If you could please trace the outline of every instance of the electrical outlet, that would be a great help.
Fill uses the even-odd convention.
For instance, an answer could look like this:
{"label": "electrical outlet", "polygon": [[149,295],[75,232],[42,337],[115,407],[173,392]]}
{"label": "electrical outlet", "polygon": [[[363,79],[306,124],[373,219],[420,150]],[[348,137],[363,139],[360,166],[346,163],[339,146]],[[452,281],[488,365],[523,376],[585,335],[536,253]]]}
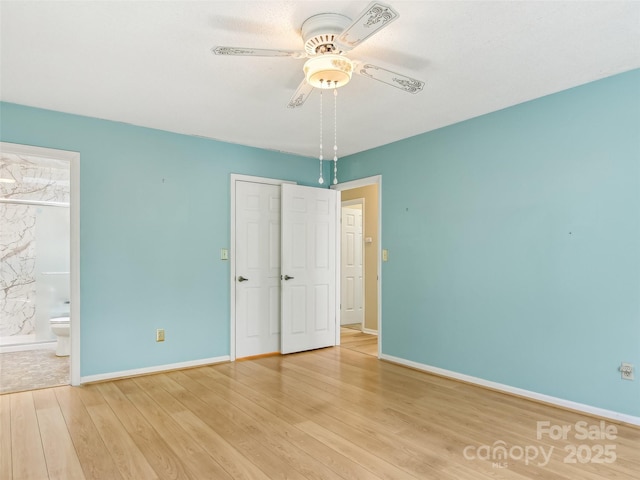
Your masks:
{"label": "electrical outlet", "polygon": [[634,378],[633,365],[628,363],[622,363],[620,367],[621,377],[622,379],[627,380],[634,380]]}
{"label": "electrical outlet", "polygon": [[165,330],[163,329],[157,329],[156,332],[156,342],[164,342],[165,340]]}

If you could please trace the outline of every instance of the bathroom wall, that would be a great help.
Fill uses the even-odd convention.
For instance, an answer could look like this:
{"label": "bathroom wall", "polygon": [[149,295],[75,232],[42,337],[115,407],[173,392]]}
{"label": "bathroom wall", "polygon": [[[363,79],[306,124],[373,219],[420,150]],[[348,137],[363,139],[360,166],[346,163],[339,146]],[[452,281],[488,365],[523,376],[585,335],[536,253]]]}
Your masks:
{"label": "bathroom wall", "polygon": [[69,166],[66,161],[10,154],[3,151],[0,157],[0,259],[0,344],[5,345],[50,340],[51,336],[48,324],[52,308],[65,308],[64,303],[69,297]]}

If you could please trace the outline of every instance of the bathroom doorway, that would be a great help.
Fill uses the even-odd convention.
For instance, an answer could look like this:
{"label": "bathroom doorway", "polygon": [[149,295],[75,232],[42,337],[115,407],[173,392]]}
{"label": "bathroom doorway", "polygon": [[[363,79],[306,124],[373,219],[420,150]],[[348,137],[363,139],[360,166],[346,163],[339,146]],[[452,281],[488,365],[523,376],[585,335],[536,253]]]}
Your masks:
{"label": "bathroom doorway", "polygon": [[71,325],[73,302],[72,265],[77,266],[77,253],[72,254],[72,208],[72,162],[78,160],[78,154],[12,144],[2,143],[0,150],[0,281],[2,293],[0,299],[0,393],[28,390],[71,383]]}

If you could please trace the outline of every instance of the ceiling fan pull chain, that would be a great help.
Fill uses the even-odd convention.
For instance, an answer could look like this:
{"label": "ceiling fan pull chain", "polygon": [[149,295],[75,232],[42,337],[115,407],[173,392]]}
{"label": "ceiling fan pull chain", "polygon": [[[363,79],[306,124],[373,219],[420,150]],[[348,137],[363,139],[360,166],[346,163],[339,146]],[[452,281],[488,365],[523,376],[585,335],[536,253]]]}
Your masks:
{"label": "ceiling fan pull chain", "polygon": [[333,156],[334,164],[334,173],[333,184],[338,184],[337,173],[337,163],[338,159],[337,154],[338,147],[337,146],[337,86],[337,82],[335,82],[334,87],[334,136],[334,158]]}
{"label": "ceiling fan pull chain", "polygon": [[320,174],[318,182],[321,186],[324,183],[322,161],[323,163],[323,102],[322,89],[320,89],[320,147],[319,162]]}

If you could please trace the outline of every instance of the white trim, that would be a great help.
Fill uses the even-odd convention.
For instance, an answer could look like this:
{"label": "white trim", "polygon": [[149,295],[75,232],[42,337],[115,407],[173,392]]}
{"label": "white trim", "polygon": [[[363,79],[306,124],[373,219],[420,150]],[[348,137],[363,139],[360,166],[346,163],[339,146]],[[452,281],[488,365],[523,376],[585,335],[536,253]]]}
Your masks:
{"label": "white trim", "polygon": [[640,417],[629,415],[564,399],[543,394],[479,378],[401,358],[384,354],[379,358],[393,363],[413,368],[422,371],[435,374],[503,392],[523,397],[591,415],[605,418],[638,426],[640,426]]}
{"label": "white trim", "polygon": [[70,384],[76,386],[81,383],[80,371],[80,326],[81,322],[80,317],[80,153],[76,152],[10,143],[0,141],[0,151],[20,155],[36,156],[66,161],[70,163],[70,273],[70,341],[71,345],[70,366]]}
{"label": "white trim", "polygon": [[360,205],[364,206],[364,198],[359,198],[351,200],[346,200],[341,202],[341,207],[347,207],[356,205]]}
{"label": "white trim", "polygon": [[14,199],[0,198],[0,203],[17,204],[31,205],[38,206],[48,206],[68,208],[70,203],[66,202],[62,202],[44,201],[32,200]]}
{"label": "white trim", "polygon": [[37,343],[20,344],[16,344],[10,345],[0,346],[0,353],[8,353],[25,351],[40,350],[50,350],[55,351],[56,347],[56,341],[47,341],[43,342]]}
{"label": "white trim", "polygon": [[0,150],[7,153],[19,155],[33,156],[56,160],[70,161],[79,156],[79,152],[56,149],[34,146],[4,142],[0,142]]}
{"label": "white trim", "polygon": [[341,226],[342,210],[341,192],[336,190],[335,219],[335,268],[334,272],[335,286],[335,328],[335,333],[334,346],[341,346],[341,262],[341,248],[342,244],[341,237],[342,230]]}
{"label": "white trim", "polygon": [[80,248],[80,225],[81,221],[80,210],[80,153],[71,160],[70,183],[70,240],[71,244],[70,261],[70,342],[71,355],[70,368],[71,386],[78,386],[81,382],[81,331],[80,306],[81,302],[80,293],[81,289],[80,276],[81,269]]}
{"label": "white trim", "polygon": [[235,262],[235,238],[236,232],[235,215],[236,203],[235,205],[236,185],[237,181],[260,183],[272,185],[293,184],[297,182],[237,174],[230,174],[230,175],[230,243],[229,247],[230,255],[229,259],[230,265],[230,338],[229,357],[230,361],[235,361],[236,357],[236,337],[235,333],[236,329],[235,310],[235,279],[236,275]]}
{"label": "white trim", "polygon": [[377,281],[378,297],[378,358],[382,358],[382,307],[381,303],[382,295],[381,296],[382,274],[381,256],[382,248],[382,175],[374,175],[376,176],[367,177],[330,186],[330,188],[340,191],[348,190],[371,185],[378,185],[378,236],[377,273],[378,283]]}
{"label": "white trim", "polygon": [[221,363],[229,361],[229,356],[224,356],[207,358],[193,361],[189,361],[150,367],[109,373],[92,375],[81,377],[80,382],[82,384],[122,378],[163,372],[182,369]]}
{"label": "white trim", "polygon": [[378,336],[378,330],[374,330],[365,328],[362,328],[362,333]]}
{"label": "white trim", "polygon": [[381,185],[382,179],[382,175],[376,175],[372,176],[341,183],[335,185],[331,185],[330,188],[341,191],[353,189],[367,186],[375,184]]}
{"label": "white trim", "polygon": [[230,174],[231,181],[240,181],[258,183],[268,184],[272,185],[293,184],[297,184],[297,182],[271,178],[254,176],[239,174],[234,174]]}

